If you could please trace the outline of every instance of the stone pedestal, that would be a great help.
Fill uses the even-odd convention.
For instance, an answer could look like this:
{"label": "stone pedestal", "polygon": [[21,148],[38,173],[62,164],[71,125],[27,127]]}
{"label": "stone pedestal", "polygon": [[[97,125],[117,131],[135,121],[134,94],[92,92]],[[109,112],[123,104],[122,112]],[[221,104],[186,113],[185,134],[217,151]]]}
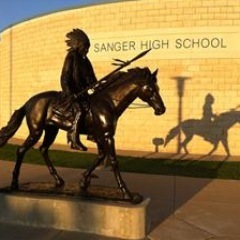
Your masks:
{"label": "stone pedestal", "polygon": [[149,227],[147,215],[147,208],[151,199],[145,199],[142,203],[135,205],[129,203],[96,201],[90,201],[68,197],[61,197],[22,193],[0,193],[0,222],[11,223],[22,225],[53,228],[58,229],[91,233],[122,239],[143,239],[146,237]]}

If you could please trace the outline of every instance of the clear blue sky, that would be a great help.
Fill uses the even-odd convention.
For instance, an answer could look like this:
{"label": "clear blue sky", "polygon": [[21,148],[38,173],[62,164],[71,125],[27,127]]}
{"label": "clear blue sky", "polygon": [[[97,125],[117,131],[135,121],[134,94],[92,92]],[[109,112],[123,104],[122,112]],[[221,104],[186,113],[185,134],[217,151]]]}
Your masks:
{"label": "clear blue sky", "polygon": [[93,4],[97,3],[104,2],[104,0],[1,0],[0,3],[0,31],[6,28],[11,25],[29,18],[35,17],[35,16],[50,12],[59,10],[61,9],[74,7],[84,5]]}

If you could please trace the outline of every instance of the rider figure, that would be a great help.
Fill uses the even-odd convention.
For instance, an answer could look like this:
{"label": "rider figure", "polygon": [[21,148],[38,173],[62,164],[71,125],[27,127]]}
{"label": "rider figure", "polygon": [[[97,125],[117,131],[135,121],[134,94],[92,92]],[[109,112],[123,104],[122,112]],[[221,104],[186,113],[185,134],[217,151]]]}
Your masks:
{"label": "rider figure", "polygon": [[203,108],[203,115],[202,120],[203,120],[205,124],[211,124],[213,120],[216,116],[217,115],[213,114],[212,106],[214,102],[214,96],[213,98],[212,94],[207,94],[205,98],[205,102]]}
{"label": "rider figure", "polygon": [[76,112],[75,119],[73,123],[72,128],[68,131],[67,138],[71,144],[71,148],[78,150],[87,151],[87,148],[81,143],[79,135],[80,131],[79,126],[82,113],[88,111],[89,109],[88,95],[87,92],[78,97],[77,96],[78,93],[85,89],[90,85],[98,81],[97,80],[94,72],[91,63],[87,57],[87,54],[90,47],[90,41],[86,33],[79,29],[73,29],[72,31],[66,34],[67,39],[66,42],[70,48],[66,56],[62,70],[61,77],[61,85],[63,92],[73,99],[73,105]]}

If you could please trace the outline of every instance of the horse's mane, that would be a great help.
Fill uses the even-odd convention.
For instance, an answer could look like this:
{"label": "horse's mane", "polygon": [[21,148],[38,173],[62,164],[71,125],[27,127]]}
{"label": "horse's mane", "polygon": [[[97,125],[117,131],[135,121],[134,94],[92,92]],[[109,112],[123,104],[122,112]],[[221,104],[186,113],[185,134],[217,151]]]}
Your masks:
{"label": "horse's mane", "polygon": [[127,70],[126,72],[121,72],[124,73],[127,75],[129,74],[137,77],[138,76],[142,76],[142,75],[146,76],[150,76],[151,74],[151,72],[148,67],[143,68],[135,67],[137,68],[132,68]]}
{"label": "horse's mane", "polygon": [[111,87],[118,85],[120,82],[121,84],[125,81],[130,80],[128,79],[133,78],[142,79],[142,76],[146,76],[147,77],[151,75],[151,71],[147,67],[143,68],[135,67],[137,68],[133,68],[126,70],[128,71],[120,71],[111,76],[108,80],[107,78],[107,83],[110,82],[111,82]]}
{"label": "horse's mane", "polygon": [[215,122],[218,121],[216,122],[224,121],[228,121],[232,119],[234,117],[238,115],[239,117],[240,115],[240,111],[232,110],[231,110],[224,112],[219,114],[219,115],[216,116],[215,121]]}
{"label": "horse's mane", "polygon": [[238,111],[232,110],[230,110],[219,114],[218,116],[221,117],[226,117],[230,115],[237,114],[238,113],[239,115],[240,112]]}

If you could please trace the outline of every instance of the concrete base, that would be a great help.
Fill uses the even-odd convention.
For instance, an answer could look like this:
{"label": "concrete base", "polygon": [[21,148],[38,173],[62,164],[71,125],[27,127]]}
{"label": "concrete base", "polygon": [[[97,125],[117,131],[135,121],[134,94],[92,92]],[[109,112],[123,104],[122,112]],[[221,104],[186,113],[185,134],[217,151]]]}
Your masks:
{"label": "concrete base", "polygon": [[110,237],[115,237],[121,239],[144,239],[148,233],[149,227],[147,216],[147,208],[151,199],[146,199],[141,203],[137,205],[133,205],[128,203],[113,203],[81,200],[72,198],[61,198],[27,194],[15,193],[0,193],[0,222],[17,224],[29,226],[45,227],[72,231],[76,231],[88,233],[92,233]]}

